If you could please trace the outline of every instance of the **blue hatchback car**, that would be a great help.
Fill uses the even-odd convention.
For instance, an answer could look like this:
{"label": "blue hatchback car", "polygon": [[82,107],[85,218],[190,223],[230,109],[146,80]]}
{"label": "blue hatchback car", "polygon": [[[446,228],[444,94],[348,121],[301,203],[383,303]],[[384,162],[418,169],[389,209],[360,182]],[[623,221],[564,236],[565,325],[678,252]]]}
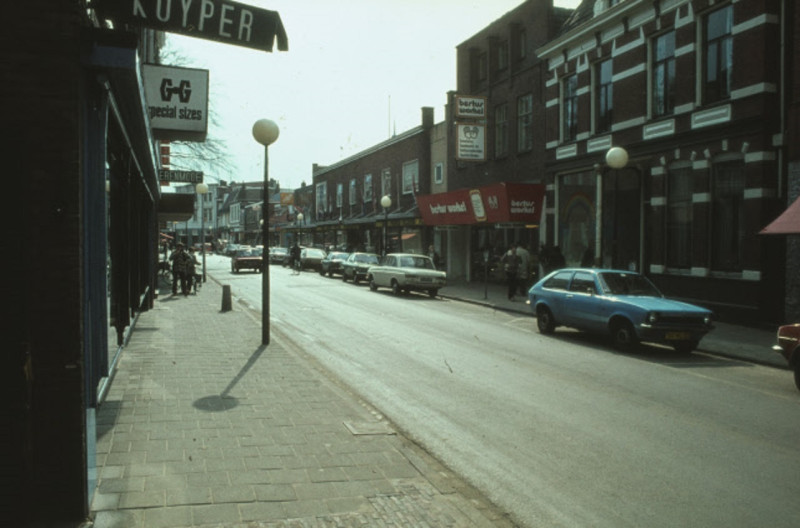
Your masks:
{"label": "blue hatchback car", "polygon": [[679,352],[688,353],[696,349],[702,337],[712,329],[713,314],[710,310],[683,302],[666,299],[651,281],[639,273],[609,269],[565,268],[551,273],[532,286],[528,293],[529,303],[537,321],[538,330],[544,334],[552,333],[557,326],[570,327],[585,331],[609,335],[614,345],[621,349],[630,349],[640,342],[649,342],[669,345]]}

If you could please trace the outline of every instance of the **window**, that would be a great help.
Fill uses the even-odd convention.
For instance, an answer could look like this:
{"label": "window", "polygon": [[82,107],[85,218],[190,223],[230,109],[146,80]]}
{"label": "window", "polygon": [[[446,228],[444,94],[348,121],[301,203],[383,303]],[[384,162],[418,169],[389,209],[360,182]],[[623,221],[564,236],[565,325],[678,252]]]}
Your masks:
{"label": "window", "polygon": [[372,175],[367,173],[364,177],[363,196],[363,202],[367,203],[372,201],[373,194],[372,183]]}
{"label": "window", "polygon": [[443,163],[438,163],[435,165],[434,172],[434,182],[438,184],[444,183],[443,182]]}
{"label": "window", "polygon": [[404,163],[402,168],[403,194],[411,194],[417,191],[419,183],[419,179],[418,160],[414,160],[409,162]]}
{"label": "window", "polygon": [[473,50],[472,73],[473,79],[477,82],[485,81],[487,77],[487,60],[486,53],[478,50]]}
{"label": "window", "polygon": [[596,288],[593,274],[586,272],[582,272],[576,272],[569,286],[569,291],[587,294],[596,294]]}
{"label": "window", "polygon": [[733,40],[732,36],[733,16],[733,7],[729,5],[711,13],[706,17],[704,30],[705,42],[704,89],[705,104],[726,99],[730,96],[733,61]]}
{"label": "window", "polygon": [[337,208],[341,208],[343,204],[343,183],[337,183],[336,186],[337,189],[336,194],[336,206]]}
{"label": "window", "polygon": [[351,178],[349,186],[349,203],[351,206],[357,204],[357,193],[356,178]]}
{"label": "window", "polygon": [[688,269],[691,265],[692,222],[693,216],[691,166],[671,168],[667,175],[666,250],[666,263],[668,267]]}
{"label": "window", "polygon": [[327,182],[321,182],[316,185],[316,205],[317,219],[320,220],[324,218],[324,214],[326,210],[327,196]]}
{"label": "window", "polygon": [[495,157],[502,157],[508,155],[508,107],[506,103],[495,107]]}
{"label": "window", "polygon": [[517,105],[517,148],[519,152],[529,151],[533,148],[532,125],[533,99],[531,94],[519,97]]}
{"label": "window", "polygon": [[566,290],[572,275],[573,271],[563,271],[557,273],[553,276],[548,279],[543,285],[544,288],[563,290]]}
{"label": "window", "polygon": [[562,95],[563,99],[562,110],[562,141],[571,141],[575,139],[577,134],[577,117],[578,107],[577,84],[577,75],[572,75],[564,80],[562,86]]}
{"label": "window", "polygon": [[613,68],[613,64],[611,59],[600,62],[596,67],[596,132],[610,132],[613,121],[613,84],[612,80]]}
{"label": "window", "polygon": [[671,31],[657,37],[653,42],[652,94],[652,116],[658,117],[671,114],[674,108],[675,90],[675,32]]}
{"label": "window", "polygon": [[381,197],[388,195],[391,196],[391,169],[382,169],[381,190]]}
{"label": "window", "polygon": [[527,39],[527,34],[525,29],[520,29],[519,34],[519,56],[520,60],[526,58],[527,54],[527,48],[528,44]]}
{"label": "window", "polygon": [[712,173],[712,225],[710,254],[712,270],[736,272],[742,270],[742,256],[745,219],[744,200],[745,175],[743,165],[739,160],[715,164]]}
{"label": "window", "polygon": [[504,70],[508,68],[509,54],[508,41],[504,40],[499,42],[496,48],[497,58],[497,70]]}

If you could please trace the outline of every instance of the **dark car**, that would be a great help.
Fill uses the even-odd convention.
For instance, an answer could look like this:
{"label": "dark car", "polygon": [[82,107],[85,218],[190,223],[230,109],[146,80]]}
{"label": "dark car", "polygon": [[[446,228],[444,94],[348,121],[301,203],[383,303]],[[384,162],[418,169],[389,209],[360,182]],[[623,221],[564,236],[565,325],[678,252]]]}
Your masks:
{"label": "dark car", "polygon": [[231,270],[233,273],[237,273],[242,270],[249,269],[260,273],[263,269],[263,248],[250,248],[236,251],[231,258]]}
{"label": "dark car", "polygon": [[373,253],[356,252],[350,254],[346,260],[342,263],[342,278],[344,282],[351,280],[356,284],[361,280],[366,280],[368,274],[368,270],[371,266],[375,266],[379,264],[379,259],[378,255]]}
{"label": "dark car", "polygon": [[300,270],[311,269],[318,271],[321,269],[321,264],[326,255],[325,250],[314,248],[302,248],[300,255]]}
{"label": "dark car", "polygon": [[349,253],[344,252],[331,251],[321,262],[320,270],[319,271],[322,276],[327,274],[330,278],[335,274],[342,274],[342,263],[349,257]]}
{"label": "dark car", "polygon": [[666,299],[651,281],[642,275],[628,271],[604,269],[568,268],[552,272],[534,285],[529,291],[529,303],[537,319],[537,325],[542,334],[552,333],[557,326],[565,326],[591,332],[610,335],[615,346],[621,349],[631,349],[640,341],[670,345],[679,352],[688,353],[697,347],[701,338],[712,329],[712,312],[707,309],[680,301]]}
{"label": "dark car", "polygon": [[794,379],[796,387],[800,390],[800,323],[780,326],[777,332],[777,343],[772,349],[782,354],[794,372]]}

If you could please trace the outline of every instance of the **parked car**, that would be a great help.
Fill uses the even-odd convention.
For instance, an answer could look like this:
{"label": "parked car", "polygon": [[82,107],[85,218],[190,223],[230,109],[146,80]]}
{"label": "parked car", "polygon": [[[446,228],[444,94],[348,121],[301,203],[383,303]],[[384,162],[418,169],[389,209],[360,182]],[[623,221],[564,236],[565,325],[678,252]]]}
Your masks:
{"label": "parked car", "polygon": [[237,273],[245,269],[250,269],[259,272],[263,271],[263,249],[259,248],[238,249],[236,252],[231,258],[231,270],[233,273]]}
{"label": "parked car", "polygon": [[223,254],[230,257],[234,256],[236,252],[242,249],[247,249],[243,245],[234,243],[228,243],[223,250]]}
{"label": "parked car", "polygon": [[271,247],[269,250],[269,264],[283,264],[288,257],[288,249],[283,247]]}
{"label": "parked car", "polygon": [[348,258],[349,254],[345,252],[332,251],[325,256],[325,257],[321,262],[319,273],[323,275],[327,274],[330,278],[335,274],[342,274],[342,263]]}
{"label": "parked car", "polygon": [[531,287],[528,294],[530,307],[537,318],[537,325],[540,332],[546,334],[552,333],[559,325],[586,331],[610,335],[614,345],[621,349],[632,349],[639,341],[666,344],[683,353],[688,353],[696,349],[702,337],[712,329],[713,314],[710,310],[680,301],[666,299],[653,283],[644,276],[634,272],[608,269],[568,268],[554,271]]}
{"label": "parked car", "polygon": [[368,268],[368,277],[370,289],[375,292],[380,286],[390,288],[394,294],[405,293],[412,291],[426,291],[432,298],[438,294],[438,290],[446,285],[446,272],[435,269],[432,259],[425,255],[397,253],[386,255],[381,264]]}
{"label": "parked car", "polygon": [[300,270],[311,269],[319,271],[321,267],[321,263],[327,254],[324,250],[316,248],[302,248],[300,256]]}
{"label": "parked car", "polygon": [[780,326],[777,332],[777,344],[772,349],[782,354],[794,372],[794,379],[796,387],[800,390],[800,323],[786,325]]}
{"label": "parked car", "polygon": [[344,282],[351,280],[357,285],[360,280],[365,280],[368,275],[368,271],[370,267],[379,265],[379,258],[377,254],[371,253],[356,252],[350,254],[346,260],[342,263],[342,278]]}

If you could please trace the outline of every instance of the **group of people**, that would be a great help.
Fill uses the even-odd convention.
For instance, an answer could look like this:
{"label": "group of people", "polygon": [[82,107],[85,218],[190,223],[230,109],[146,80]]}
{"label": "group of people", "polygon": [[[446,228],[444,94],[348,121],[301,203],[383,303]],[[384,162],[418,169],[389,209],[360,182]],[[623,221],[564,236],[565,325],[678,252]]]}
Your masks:
{"label": "group of people", "polygon": [[194,252],[194,247],[187,251],[182,243],[178,243],[175,249],[169,256],[169,260],[172,264],[172,294],[177,296],[179,285],[182,295],[187,296],[192,291],[193,284],[196,279],[196,267],[199,263]]}

